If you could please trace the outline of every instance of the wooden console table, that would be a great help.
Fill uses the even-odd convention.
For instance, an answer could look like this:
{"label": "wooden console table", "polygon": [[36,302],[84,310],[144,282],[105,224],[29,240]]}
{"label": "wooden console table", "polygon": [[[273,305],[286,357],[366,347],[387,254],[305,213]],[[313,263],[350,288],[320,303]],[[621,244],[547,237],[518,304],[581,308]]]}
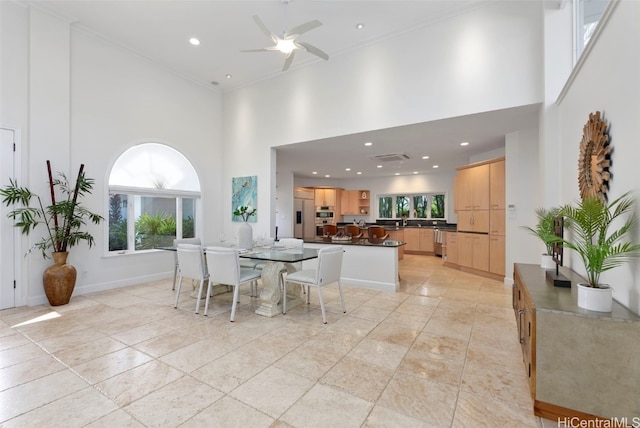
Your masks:
{"label": "wooden console table", "polygon": [[513,305],[526,369],[528,373],[535,415],[553,420],[575,417],[583,419],[595,419],[626,418],[629,423],[640,415],[640,318],[614,301],[613,311],[609,313],[593,312],[578,307],[576,283],[585,281],[570,270],[561,268],[561,273],[573,282],[571,288],[555,287],[545,280],[545,270],[538,265],[526,264],[514,264]]}

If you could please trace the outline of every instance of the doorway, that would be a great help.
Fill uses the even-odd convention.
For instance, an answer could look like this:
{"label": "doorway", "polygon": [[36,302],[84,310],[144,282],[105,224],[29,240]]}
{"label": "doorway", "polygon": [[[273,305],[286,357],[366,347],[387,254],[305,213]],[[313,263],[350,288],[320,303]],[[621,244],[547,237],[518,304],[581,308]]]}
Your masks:
{"label": "doorway", "polygon": [[[17,264],[16,231],[13,220],[8,218],[7,215],[12,209],[12,207],[7,207],[3,204],[0,205],[0,309],[12,308],[16,306],[16,283],[15,279],[17,270]],[[0,127],[0,186],[4,187],[9,184],[9,178],[16,177],[16,170],[15,165],[17,141],[17,133],[15,129]]]}

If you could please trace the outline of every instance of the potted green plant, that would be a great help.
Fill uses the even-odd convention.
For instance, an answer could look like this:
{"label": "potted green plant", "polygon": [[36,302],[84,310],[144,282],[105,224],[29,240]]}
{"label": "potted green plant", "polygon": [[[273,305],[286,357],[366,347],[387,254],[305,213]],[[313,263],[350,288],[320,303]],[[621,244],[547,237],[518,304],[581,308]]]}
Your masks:
{"label": "potted green plant", "polygon": [[250,217],[257,215],[257,209],[249,205],[245,206],[244,205],[238,207],[234,210],[233,215],[237,217],[241,217],[243,221],[238,228],[238,247],[247,250],[251,250],[253,246],[253,233],[251,225],[248,222]]}
{"label": "potted green plant", "polygon": [[587,279],[586,284],[578,284],[578,305],[586,309],[604,312],[610,312],[612,307],[612,290],[610,285],[600,283],[600,277],[601,273],[618,267],[636,257],[640,254],[640,245],[632,242],[631,237],[632,230],[637,226],[638,218],[632,211],[636,200],[628,192],[609,203],[604,202],[595,196],[585,198],[574,206],[566,205],[561,208],[561,213],[569,222],[570,238],[560,239],[564,247],[574,251],[578,254],[585,267]]}
{"label": "potted green plant", "polygon": [[541,257],[541,267],[548,269],[555,269],[555,263],[552,258],[553,250],[553,245],[555,241],[554,226],[554,219],[560,215],[560,207],[554,207],[547,209],[542,207],[536,209],[537,224],[534,228],[526,226],[523,227],[542,241],[545,246],[546,252]]}
{"label": "potted green plant", "polygon": [[[80,166],[76,182],[72,185],[64,173],[58,173],[56,179],[52,177],[50,162],[47,160],[51,204],[45,206],[41,198],[26,187],[19,186],[16,180],[10,178],[10,184],[0,189],[0,194],[3,198],[2,202],[7,206],[18,204],[23,205],[9,213],[8,217],[16,220],[15,227],[21,228],[23,234],[28,235],[39,226],[43,226],[47,233],[28,250],[40,249],[44,258],[48,258],[48,252],[52,250],[52,256],[55,264],[46,269],[43,278],[45,293],[51,305],[54,306],[68,303],[75,285],[76,272],[74,267],[66,263],[69,249],[84,240],[91,248],[95,240],[90,233],[81,230],[88,220],[98,225],[104,218],[90,211],[81,205],[80,198],[86,194],[90,194],[93,187],[94,180],[86,177],[84,173],[84,164]],[[57,200],[57,195],[62,194],[62,198]]]}

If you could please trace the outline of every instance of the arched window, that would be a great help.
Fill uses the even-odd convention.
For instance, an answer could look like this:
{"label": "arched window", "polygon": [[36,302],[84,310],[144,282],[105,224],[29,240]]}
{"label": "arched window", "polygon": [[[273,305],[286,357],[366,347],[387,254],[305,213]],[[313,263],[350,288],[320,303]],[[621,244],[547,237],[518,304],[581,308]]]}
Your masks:
{"label": "arched window", "polygon": [[119,157],[114,164],[109,177],[109,228],[108,251],[122,253],[153,249],[157,247],[172,245],[173,239],[195,237],[198,224],[197,211],[201,194],[199,181],[195,170],[186,157],[176,150],[166,145],[155,143],[145,143],[129,148]]}

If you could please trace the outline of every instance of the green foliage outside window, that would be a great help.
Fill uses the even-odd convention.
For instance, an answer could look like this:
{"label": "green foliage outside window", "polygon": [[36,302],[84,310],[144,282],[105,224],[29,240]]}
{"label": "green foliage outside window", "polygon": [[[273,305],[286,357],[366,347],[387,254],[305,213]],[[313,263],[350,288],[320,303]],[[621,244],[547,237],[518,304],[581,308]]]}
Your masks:
{"label": "green foliage outside window", "polygon": [[396,218],[409,217],[410,207],[410,201],[408,196],[396,196]]}
{"label": "green foliage outside window", "polygon": [[445,206],[444,195],[433,195],[431,199],[431,218],[445,218]]}
{"label": "green foliage outside window", "polygon": [[176,222],[174,217],[165,212],[160,211],[153,215],[146,213],[141,215],[137,220],[135,224],[135,250],[151,249],[161,246],[168,246],[172,245],[173,240],[176,236]]}
{"label": "green foliage outside window", "polygon": [[379,218],[391,218],[392,216],[392,197],[380,197],[379,200]]}

